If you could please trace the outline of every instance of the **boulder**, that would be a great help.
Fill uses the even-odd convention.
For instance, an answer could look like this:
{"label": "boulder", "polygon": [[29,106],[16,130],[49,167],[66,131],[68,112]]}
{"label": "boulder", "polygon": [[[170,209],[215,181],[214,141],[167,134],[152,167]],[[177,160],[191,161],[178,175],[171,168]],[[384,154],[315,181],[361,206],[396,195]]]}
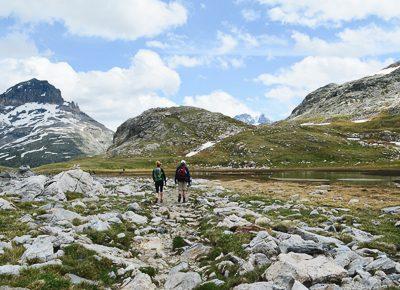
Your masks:
{"label": "boulder", "polygon": [[65,193],[68,192],[77,192],[85,194],[86,196],[90,196],[94,194],[100,194],[105,192],[103,186],[94,180],[90,174],[79,169],[72,169],[55,175],[52,179],[47,182],[45,186],[44,195],[49,196],[57,200],[66,200]]}
{"label": "boulder", "polygon": [[20,271],[24,268],[22,266],[18,265],[1,265],[0,268],[0,275],[19,275]]}
{"label": "boulder", "polygon": [[181,254],[181,258],[185,261],[196,260],[201,257],[206,255],[211,251],[211,247],[207,246],[204,245],[200,243],[195,243],[197,244],[194,244],[188,248]]}
{"label": "boulder", "polygon": [[382,212],[388,214],[400,214],[400,206],[393,206],[391,207],[382,208],[381,210]]}
{"label": "boulder", "polygon": [[380,270],[386,273],[387,274],[395,273],[396,271],[396,262],[387,257],[382,257],[380,258],[379,258],[370,263],[366,266],[366,270],[372,272],[376,272],[374,271]]}
{"label": "boulder", "polygon": [[53,244],[54,238],[50,236],[39,236],[34,239],[33,244],[25,246],[27,248],[26,249],[21,258],[22,261],[26,262],[34,260],[36,261],[45,262],[49,261],[56,258],[56,255],[54,255],[54,249]]}
{"label": "boulder", "polygon": [[129,185],[125,185],[116,188],[116,193],[124,195],[135,196],[144,196],[145,193],[142,191],[137,191],[133,190],[133,188]]}
{"label": "boulder", "polygon": [[325,251],[322,247],[322,245],[320,245],[314,242],[315,241],[307,240],[307,241],[303,239],[298,235],[291,235],[288,239],[284,240],[280,243],[279,242],[279,247],[282,253],[286,253],[291,252],[309,254],[313,255],[314,254],[321,254],[325,252]]}
{"label": "boulder", "polygon": [[78,219],[83,220],[84,218],[79,214],[75,212],[61,208],[51,208],[49,211],[49,213],[45,215],[49,221],[53,223],[61,221],[67,221],[71,222],[75,219]]}
{"label": "boulder", "polygon": [[260,217],[255,220],[255,224],[261,226],[269,225],[271,223],[271,219],[270,219],[267,217]]}
{"label": "boulder", "polygon": [[[279,288],[274,286],[275,285],[271,282],[254,282],[256,283],[251,283],[241,284],[237,286],[234,287],[233,290],[279,290]],[[282,288],[281,288],[282,290],[284,289]]]}
{"label": "boulder", "polygon": [[65,276],[70,280],[72,284],[77,285],[83,283],[90,285],[97,285],[99,284],[95,281],[90,280],[85,278],[80,277],[74,274],[68,273]]}
{"label": "boulder", "polygon": [[122,287],[121,290],[153,290],[157,289],[156,285],[153,284],[150,276],[144,273],[139,272],[130,282]]}
{"label": "boulder", "polygon": [[335,281],[339,281],[346,276],[347,272],[344,268],[336,264],[332,258],[321,255],[314,258],[312,256],[305,254],[292,253],[284,254],[283,253],[278,256],[278,261],[271,265],[264,274],[265,278],[269,281],[273,281],[279,277],[283,273],[290,274],[297,280],[302,283],[306,282],[317,283]]}
{"label": "boulder", "polygon": [[45,184],[48,179],[46,176],[42,175],[38,175],[36,176],[31,176],[25,179],[16,185],[16,193],[20,195],[22,201],[32,201],[36,199],[41,199],[40,195],[44,192]]}
{"label": "boulder", "polygon": [[140,206],[137,202],[132,202],[134,203],[130,203],[128,206],[128,210],[131,211],[135,212],[140,211],[141,207]]}
{"label": "boulder", "polygon": [[269,257],[271,257],[279,254],[279,248],[275,240],[272,236],[270,236],[268,232],[264,231],[260,231],[250,242],[247,250],[248,250],[253,253],[260,253],[264,254]]}
{"label": "boulder", "polygon": [[0,198],[0,210],[14,210],[16,209],[14,205],[10,202],[2,198]]}
{"label": "boulder", "polygon": [[224,218],[224,220],[218,223],[217,226],[220,227],[226,227],[230,229],[237,228],[237,227],[248,226],[252,224],[245,219],[240,217],[239,217],[234,214],[233,214]]}
{"label": "boulder", "polygon": [[136,224],[146,224],[148,221],[147,217],[137,214],[132,211],[126,211],[122,216],[123,219]]}
{"label": "boulder", "polygon": [[176,272],[178,273],[173,273],[169,275],[168,276],[166,282],[164,286],[166,290],[172,289],[175,290],[190,290],[195,288],[202,283],[202,281],[201,277],[198,273],[194,272],[188,272],[184,273],[180,272]]}

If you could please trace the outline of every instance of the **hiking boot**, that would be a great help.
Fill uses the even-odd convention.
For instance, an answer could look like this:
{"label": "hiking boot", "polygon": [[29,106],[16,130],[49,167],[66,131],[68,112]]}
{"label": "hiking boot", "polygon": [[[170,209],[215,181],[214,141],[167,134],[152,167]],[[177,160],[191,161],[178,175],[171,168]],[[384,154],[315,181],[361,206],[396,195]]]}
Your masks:
{"label": "hiking boot", "polygon": [[179,193],[178,198],[178,203],[182,202],[181,201],[181,195]]}

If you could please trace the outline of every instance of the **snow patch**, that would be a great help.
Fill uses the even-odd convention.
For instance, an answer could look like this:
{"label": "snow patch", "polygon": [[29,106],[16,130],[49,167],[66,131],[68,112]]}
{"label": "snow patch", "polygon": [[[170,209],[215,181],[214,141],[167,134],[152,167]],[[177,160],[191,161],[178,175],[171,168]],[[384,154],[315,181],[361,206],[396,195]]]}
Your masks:
{"label": "snow patch", "polygon": [[25,152],[21,154],[21,158],[24,158],[25,155],[36,152],[42,151],[46,149],[46,147],[42,146],[41,148],[28,151]]}
{"label": "snow patch", "polygon": [[398,66],[386,68],[376,73],[376,75],[386,75],[400,68],[400,65],[398,65]]}
{"label": "snow patch", "polygon": [[369,119],[361,119],[359,120],[354,120],[351,122],[356,123],[364,123],[370,121]]}
{"label": "snow patch", "polygon": [[215,142],[210,141],[208,142],[207,142],[198,147],[197,149],[187,154],[186,153],[186,157],[191,157],[206,149],[211,147],[215,145],[217,143]]}
{"label": "snow patch", "polygon": [[302,126],[324,126],[332,124],[328,122],[324,123],[317,123],[310,122],[306,123],[303,123],[299,125]]}

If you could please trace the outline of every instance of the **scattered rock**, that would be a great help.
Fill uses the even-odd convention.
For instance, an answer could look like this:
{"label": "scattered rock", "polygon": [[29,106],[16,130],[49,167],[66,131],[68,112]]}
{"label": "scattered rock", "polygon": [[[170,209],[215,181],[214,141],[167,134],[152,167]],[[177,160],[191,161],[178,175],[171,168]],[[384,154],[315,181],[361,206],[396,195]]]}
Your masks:
{"label": "scattered rock", "polygon": [[302,283],[307,282],[315,283],[340,281],[348,273],[345,269],[335,263],[334,260],[328,257],[321,255],[314,258],[310,255],[293,253],[283,254],[283,253],[278,256],[278,261],[271,265],[266,271],[264,275],[268,281],[273,281],[279,277],[283,273],[289,273],[297,280]]}
{"label": "scattered rock", "polygon": [[91,285],[97,285],[99,284],[95,281],[94,281],[77,276],[78,275],[68,273],[68,274],[64,275],[71,281],[72,284],[77,285],[83,283]]}
{"label": "scattered rock", "polygon": [[390,214],[400,214],[400,206],[395,206],[391,207],[388,207],[384,208],[381,210],[383,213]]}
{"label": "scattered rock", "polygon": [[133,280],[132,280],[127,284],[122,287],[121,290],[153,290],[157,289],[156,285],[153,284],[150,276],[144,273],[139,272],[137,275],[136,274]]}
{"label": "scattered rock", "polygon": [[0,198],[0,210],[14,210],[16,209],[14,205],[10,202],[2,198]]}
{"label": "scattered rock", "polygon": [[226,227],[230,229],[237,228],[237,227],[248,226],[252,224],[245,219],[237,216],[233,214],[234,215],[232,215],[225,217],[223,221],[219,222],[217,226],[220,227]]}
{"label": "scattered rock", "polygon": [[198,273],[194,272],[188,272],[184,273],[182,272],[178,272],[176,273],[171,273],[168,277],[165,284],[165,289],[167,290],[171,289],[176,290],[190,290],[201,284],[202,282],[201,276]]}

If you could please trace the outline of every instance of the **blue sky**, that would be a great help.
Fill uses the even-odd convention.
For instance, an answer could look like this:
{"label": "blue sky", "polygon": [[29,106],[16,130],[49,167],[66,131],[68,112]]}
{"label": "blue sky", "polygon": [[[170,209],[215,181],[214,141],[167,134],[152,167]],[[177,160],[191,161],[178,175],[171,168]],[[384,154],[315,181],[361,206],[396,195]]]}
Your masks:
{"label": "blue sky", "polygon": [[194,105],[233,116],[240,113],[264,114],[273,120],[283,119],[311,91],[330,82],[340,83],[376,73],[382,68],[399,59],[400,35],[400,3],[396,0],[338,0],[322,1],[264,0],[172,1],[150,0],[85,1],[11,0],[2,2],[0,9],[0,89],[3,91],[15,83],[34,77],[48,80],[61,89],[65,98],[78,102],[82,110],[113,129],[127,119],[155,106]]}

